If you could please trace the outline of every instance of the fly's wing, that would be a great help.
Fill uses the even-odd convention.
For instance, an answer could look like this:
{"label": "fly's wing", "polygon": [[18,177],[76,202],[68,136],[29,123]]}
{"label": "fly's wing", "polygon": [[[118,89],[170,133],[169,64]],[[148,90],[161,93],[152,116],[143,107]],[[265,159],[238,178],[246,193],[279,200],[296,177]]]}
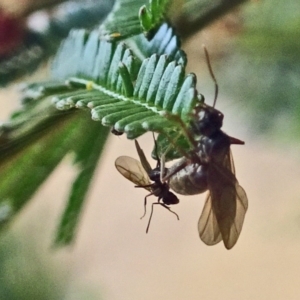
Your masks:
{"label": "fly's wing", "polygon": [[151,185],[151,182],[147,173],[140,162],[137,160],[133,158],[126,156],[121,156],[116,159],[115,164],[116,168],[124,177],[132,182],[138,186],[144,186],[147,190],[151,191],[151,187],[148,185]]}
{"label": "fly's wing", "polygon": [[225,156],[223,164],[225,168],[229,170],[235,175],[235,169],[232,153],[230,149],[229,148],[229,153]]}
{"label": "fly's wing", "polygon": [[[224,158],[223,165],[219,165],[212,163],[209,167],[207,178],[210,192],[201,216],[199,222],[199,229],[200,237],[207,245],[213,245],[217,243],[222,239],[226,248],[231,249],[237,241],[243,226],[244,219],[248,206],[248,202],[246,194],[243,188],[238,183],[234,174],[233,163],[230,150]],[[221,239],[217,235],[218,231],[221,233]]]}
{"label": "fly's wing", "polygon": [[246,212],[248,207],[248,203],[246,194],[242,187],[236,182],[235,185],[226,186],[223,190],[221,195],[215,196],[212,192],[213,202],[213,209],[215,213],[219,226],[224,244],[227,249],[231,249],[237,241],[241,232]]}
{"label": "fly's wing", "polygon": [[140,160],[141,163],[145,171],[149,174],[152,170],[151,166],[150,165],[146,158],[146,157],[137,140],[135,140],[135,143],[136,149],[138,153]]}
{"label": "fly's wing", "polygon": [[222,238],[218,223],[214,212],[212,206],[212,199],[210,194],[206,197],[206,201],[202,212],[198,223],[198,229],[200,238],[205,244],[210,245],[214,245],[218,243],[222,240]]}

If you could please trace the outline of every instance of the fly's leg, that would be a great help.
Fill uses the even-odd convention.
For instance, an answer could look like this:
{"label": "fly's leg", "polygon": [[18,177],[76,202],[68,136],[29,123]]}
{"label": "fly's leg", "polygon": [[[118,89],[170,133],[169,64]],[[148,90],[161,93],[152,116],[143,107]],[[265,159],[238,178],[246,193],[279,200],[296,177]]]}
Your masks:
{"label": "fly's leg", "polygon": [[168,171],[167,175],[162,178],[161,177],[161,182],[163,183],[167,181],[175,174],[186,167],[186,166],[190,164],[190,160],[185,158],[184,158],[176,164],[172,166],[168,169]]}
{"label": "fly's leg", "polygon": [[[176,147],[175,143],[178,138],[180,137],[180,132],[175,139],[171,139],[167,134],[163,133],[167,138],[170,142],[170,144],[165,151],[161,156],[160,161],[160,179],[161,183],[163,183],[169,180],[169,178],[182,169],[189,163],[187,162],[181,166],[180,166],[173,171],[169,172],[165,177],[165,159],[166,155],[170,149],[172,145],[175,147]],[[186,160],[189,161],[189,159],[192,159],[191,154],[187,152],[182,149],[178,149],[179,151]]]}

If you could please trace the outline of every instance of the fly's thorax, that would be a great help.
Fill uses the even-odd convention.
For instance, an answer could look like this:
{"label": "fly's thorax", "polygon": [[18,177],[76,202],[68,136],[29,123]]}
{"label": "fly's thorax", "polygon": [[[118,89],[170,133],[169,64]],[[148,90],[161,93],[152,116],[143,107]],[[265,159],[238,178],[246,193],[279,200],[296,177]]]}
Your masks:
{"label": "fly's thorax", "polygon": [[207,171],[208,165],[201,165],[197,163],[191,163],[171,177],[169,183],[170,188],[179,194],[186,195],[192,195],[199,194],[204,192],[208,189],[207,180]]}
{"label": "fly's thorax", "polygon": [[228,154],[230,146],[230,137],[222,131],[220,130],[219,130],[209,137],[204,136],[200,139],[198,153],[200,159],[203,163],[212,161],[216,163],[222,163],[224,159],[224,157]]}

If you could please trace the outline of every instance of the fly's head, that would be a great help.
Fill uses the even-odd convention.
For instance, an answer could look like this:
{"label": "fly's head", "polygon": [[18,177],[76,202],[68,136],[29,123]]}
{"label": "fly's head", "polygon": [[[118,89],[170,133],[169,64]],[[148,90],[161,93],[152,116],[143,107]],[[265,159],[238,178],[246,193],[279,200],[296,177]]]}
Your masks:
{"label": "fly's head", "polygon": [[213,107],[206,105],[202,105],[201,109],[196,109],[194,119],[191,124],[192,129],[195,134],[209,137],[222,128],[224,115],[219,111]]}

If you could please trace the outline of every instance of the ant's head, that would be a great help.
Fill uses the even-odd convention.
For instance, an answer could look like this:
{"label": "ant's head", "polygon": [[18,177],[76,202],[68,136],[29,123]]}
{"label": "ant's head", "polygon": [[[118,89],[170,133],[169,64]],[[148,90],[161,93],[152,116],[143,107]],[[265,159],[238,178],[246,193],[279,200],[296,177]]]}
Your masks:
{"label": "ant's head", "polygon": [[223,119],[224,115],[219,111],[213,107],[206,105],[202,105],[202,108],[195,113],[195,118],[191,125],[193,130],[195,134],[199,135],[210,136],[220,129],[222,127],[223,123]]}

